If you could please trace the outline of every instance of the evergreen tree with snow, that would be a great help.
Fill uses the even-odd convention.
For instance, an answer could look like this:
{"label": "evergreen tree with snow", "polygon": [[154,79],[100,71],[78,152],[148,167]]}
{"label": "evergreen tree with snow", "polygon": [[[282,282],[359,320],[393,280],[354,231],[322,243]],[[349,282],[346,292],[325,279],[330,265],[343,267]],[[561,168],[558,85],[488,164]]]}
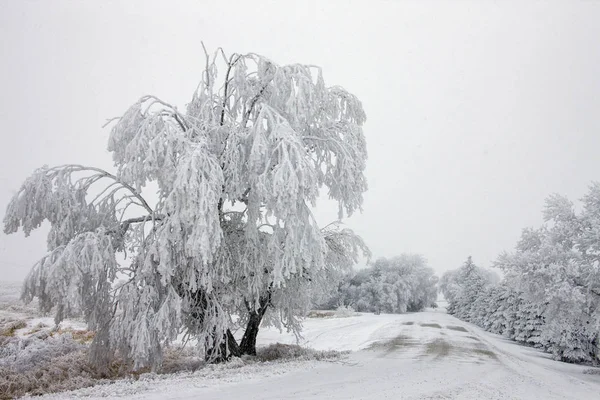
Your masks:
{"label": "evergreen tree with snow", "polygon": [[469,260],[459,270],[447,272],[440,281],[440,287],[449,302],[448,312],[460,318],[477,324],[490,331],[520,342],[545,349],[557,359],[570,362],[583,362],[598,363],[600,359],[599,341],[600,335],[600,234],[600,184],[592,182],[587,194],[582,198],[583,211],[577,214],[573,203],[565,197],[555,194],[548,197],[543,211],[544,225],[537,229],[529,228],[523,230],[521,237],[512,253],[503,252],[493,264],[505,272],[502,284],[489,286]]}
{"label": "evergreen tree with snow", "polygon": [[476,304],[479,297],[484,291],[495,279],[491,274],[474,264],[470,255],[465,262],[459,269],[445,273],[440,282],[440,288],[449,304],[447,311],[459,318],[468,321],[473,321],[479,318]]}

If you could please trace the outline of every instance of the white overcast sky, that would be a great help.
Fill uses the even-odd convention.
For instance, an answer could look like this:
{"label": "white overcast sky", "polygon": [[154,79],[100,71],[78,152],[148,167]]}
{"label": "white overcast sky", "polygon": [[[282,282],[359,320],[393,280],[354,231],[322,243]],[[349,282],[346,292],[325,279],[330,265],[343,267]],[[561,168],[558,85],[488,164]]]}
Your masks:
{"label": "white overcast sky", "polygon": [[[365,128],[369,154],[364,212],[346,222],[368,242],[375,257],[411,252],[423,253],[438,272],[458,267],[470,254],[481,266],[488,266],[502,250],[512,249],[523,227],[539,225],[544,198],[555,191],[576,200],[583,195],[590,181],[600,179],[600,2],[383,1],[191,1],[0,1],[0,211],[3,215],[10,198],[27,176],[42,164],[82,163],[112,169],[112,161],[106,150],[108,131],[101,128],[106,119],[117,116],[142,95],[153,94],[184,108],[198,82],[204,62],[201,40],[211,49],[221,46],[228,52],[257,52],[280,64],[296,62],[322,65],[327,85],[341,85],[361,98],[368,118]],[[22,280],[33,263],[45,253],[45,229],[26,238],[20,233],[7,236],[0,232],[0,280]],[[323,201],[316,212],[322,226],[336,218],[336,207]]]}

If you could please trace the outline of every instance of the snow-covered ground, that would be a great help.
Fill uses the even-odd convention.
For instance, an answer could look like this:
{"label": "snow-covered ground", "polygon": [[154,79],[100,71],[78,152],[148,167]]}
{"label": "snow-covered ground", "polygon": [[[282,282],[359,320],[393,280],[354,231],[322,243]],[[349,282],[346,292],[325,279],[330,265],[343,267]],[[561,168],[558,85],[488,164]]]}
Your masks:
{"label": "snow-covered ground", "polygon": [[[340,361],[327,362],[307,361],[256,363],[237,360],[224,365],[208,366],[193,373],[142,376],[139,380],[130,380],[83,389],[73,392],[49,395],[45,398],[64,399],[75,398],[190,399],[334,399],[600,399],[600,369],[551,361],[548,355],[532,348],[524,347],[449,316],[442,309],[399,315],[381,315],[365,314],[342,318],[310,318],[305,320],[301,345],[320,350],[353,351]],[[15,332],[18,336],[39,324],[53,326],[52,318],[36,316],[31,308],[17,303],[14,287],[3,287],[0,296],[0,317],[25,318],[28,326]],[[296,343],[295,336],[270,328],[262,328],[258,338],[259,346],[274,343]],[[82,321],[64,321],[62,328],[83,329]]]}
{"label": "snow-covered ground", "polygon": [[[366,314],[345,318],[315,318],[306,320],[302,344],[318,349],[353,350],[351,354],[337,362],[303,362],[252,364],[240,362],[218,366],[211,366],[192,374],[185,374],[128,382],[121,382],[46,397],[63,399],[84,397],[92,398],[169,399],[323,399],[578,399],[600,399],[600,375],[583,372],[597,371],[586,366],[572,365],[553,361],[545,354],[485,332],[444,313],[443,310],[399,315],[376,315]],[[293,335],[280,333],[273,329],[262,329],[259,335],[259,345],[276,342],[295,343]]]}
{"label": "snow-covered ground", "polygon": [[[25,305],[19,300],[19,295],[22,284],[21,282],[0,282],[0,319],[5,318],[12,320],[22,320],[27,324],[22,328],[18,329],[13,333],[17,336],[22,336],[30,333],[37,327],[55,327],[54,318],[51,316],[42,316],[37,309],[35,302]],[[65,320],[60,323],[59,329],[83,330],[87,329],[85,322],[81,320]]]}

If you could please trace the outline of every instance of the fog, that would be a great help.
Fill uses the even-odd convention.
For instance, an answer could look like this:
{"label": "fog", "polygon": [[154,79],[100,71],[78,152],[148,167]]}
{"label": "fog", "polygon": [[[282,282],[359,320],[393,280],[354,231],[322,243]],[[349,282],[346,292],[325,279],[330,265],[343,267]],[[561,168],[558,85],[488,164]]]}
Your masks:
{"label": "fog", "polygon": [[[259,53],[279,64],[299,62],[322,66],[327,85],[341,85],[359,97],[368,115],[365,130],[369,154],[367,173],[369,186],[362,212],[344,221],[367,241],[375,258],[408,252],[423,253],[438,273],[457,267],[470,255],[480,266],[489,266],[500,252],[512,249],[523,227],[540,225],[544,198],[555,191],[576,200],[583,195],[590,181],[599,179],[600,48],[598,44],[600,2],[408,2],[400,1],[204,2],[60,2],[4,1],[0,21],[0,86],[3,92],[0,101],[0,209],[2,213],[24,179],[40,166],[76,163],[112,169],[111,155],[105,150],[109,131],[101,128],[107,119],[120,115],[142,95],[153,94],[183,108],[195,89],[205,62],[201,41],[211,50],[222,46],[226,53]],[[21,280],[34,262],[45,254],[45,227],[26,238],[22,234],[0,235],[0,280]],[[337,206],[323,199],[314,212],[322,226],[337,218]]]}

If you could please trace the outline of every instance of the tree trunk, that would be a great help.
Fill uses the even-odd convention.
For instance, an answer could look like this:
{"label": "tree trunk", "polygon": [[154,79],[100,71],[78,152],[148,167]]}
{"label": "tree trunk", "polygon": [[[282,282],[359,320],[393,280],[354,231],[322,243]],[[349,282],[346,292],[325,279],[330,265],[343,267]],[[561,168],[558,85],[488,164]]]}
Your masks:
{"label": "tree trunk", "polygon": [[[212,335],[206,339],[204,344],[205,354],[205,361],[217,363],[226,361],[232,357],[241,355],[239,347],[233,335],[229,329],[224,333],[219,332],[213,327]],[[188,297],[192,304],[191,311],[188,317],[188,327],[196,331],[203,324],[206,310],[208,306],[209,300],[205,292],[199,289],[194,291],[190,291],[182,284],[175,283],[174,286],[181,298]]]}
{"label": "tree trunk", "polygon": [[215,345],[218,341],[216,335],[208,339],[205,345],[205,361],[213,363],[219,363],[227,361],[233,356],[239,357],[242,354],[236,340],[230,330],[228,329],[221,339],[219,346]]}
{"label": "tree trunk", "polygon": [[251,310],[249,304],[246,304],[249,312],[249,318],[246,329],[239,347],[240,354],[256,355],[256,341],[262,319],[271,301],[271,291],[269,290],[267,295],[259,299],[259,310]]}
{"label": "tree trunk", "polygon": [[256,311],[252,311],[249,318],[246,329],[239,347],[241,354],[256,355],[256,340],[258,333],[263,314],[257,313]]}

